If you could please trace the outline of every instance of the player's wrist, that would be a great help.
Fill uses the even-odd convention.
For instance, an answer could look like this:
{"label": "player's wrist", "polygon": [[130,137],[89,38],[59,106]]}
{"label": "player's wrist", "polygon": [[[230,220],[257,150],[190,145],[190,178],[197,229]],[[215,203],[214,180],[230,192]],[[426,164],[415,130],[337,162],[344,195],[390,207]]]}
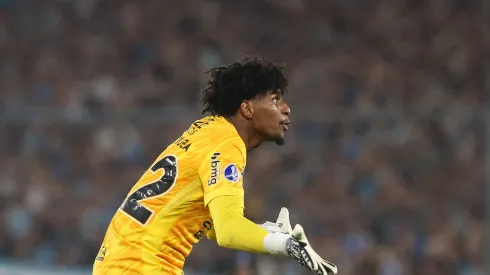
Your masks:
{"label": "player's wrist", "polygon": [[287,245],[288,240],[292,238],[292,236],[288,234],[280,233],[268,233],[265,237],[263,241],[264,249],[266,252],[272,255],[278,255],[287,256],[288,254],[286,247]]}

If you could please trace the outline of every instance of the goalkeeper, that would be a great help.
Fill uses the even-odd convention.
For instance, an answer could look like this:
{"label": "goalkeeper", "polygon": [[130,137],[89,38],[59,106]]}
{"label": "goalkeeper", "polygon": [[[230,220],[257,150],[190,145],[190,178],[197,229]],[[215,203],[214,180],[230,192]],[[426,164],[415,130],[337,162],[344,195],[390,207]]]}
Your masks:
{"label": "goalkeeper", "polygon": [[203,112],[210,115],[195,122],[174,142],[166,148],[132,188],[111,221],[103,242],[94,264],[93,275],[119,274],[182,274],[185,260],[194,245],[205,235],[209,238],[217,240],[218,246],[250,252],[289,256],[306,268],[318,274],[337,274],[337,267],[318,256],[308,242],[301,226],[297,225],[293,230],[290,225],[287,209],[282,209],[276,224],[268,222],[259,226],[243,216],[244,200],[243,177],[248,152],[260,146],[263,142],[272,141],[280,145],[284,143],[284,135],[288,129],[290,110],[284,99],[288,83],[281,66],[258,57],[248,57],[231,65],[214,68],[210,71],[212,78],[203,92]]}

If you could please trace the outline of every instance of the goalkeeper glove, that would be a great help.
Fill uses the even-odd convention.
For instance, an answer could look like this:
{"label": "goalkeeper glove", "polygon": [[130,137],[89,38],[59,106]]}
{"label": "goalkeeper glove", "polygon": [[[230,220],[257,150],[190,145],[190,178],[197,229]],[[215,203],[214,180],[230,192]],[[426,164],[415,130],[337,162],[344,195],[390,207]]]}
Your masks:
{"label": "goalkeeper glove", "polygon": [[264,247],[272,254],[282,254],[287,255],[294,259],[304,267],[309,270],[314,271],[318,274],[325,275],[337,274],[337,268],[334,264],[324,260],[314,251],[308,241],[301,225],[296,225],[293,231],[289,219],[289,213],[288,209],[283,207],[281,210],[276,223],[266,222],[267,229],[270,233],[264,240]]}
{"label": "goalkeeper glove", "polygon": [[262,224],[259,225],[270,233],[280,233],[287,234],[291,235],[293,230],[292,229],[289,220],[289,212],[287,208],[283,207],[282,207],[278,217],[276,223],[275,223],[268,221]]}
{"label": "goalkeeper glove", "polygon": [[313,249],[309,243],[303,229],[301,225],[297,224],[294,229],[292,235],[293,238],[288,239],[286,245],[286,249],[289,256],[293,258],[304,267],[309,270],[314,271],[320,275],[330,275],[337,274],[338,270],[336,265],[325,260],[320,257]]}

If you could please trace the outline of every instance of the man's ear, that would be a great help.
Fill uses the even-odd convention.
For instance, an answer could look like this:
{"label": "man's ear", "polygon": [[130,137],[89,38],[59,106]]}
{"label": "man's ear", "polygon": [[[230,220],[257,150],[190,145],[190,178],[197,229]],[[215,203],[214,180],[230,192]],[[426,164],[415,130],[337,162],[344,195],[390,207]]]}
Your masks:
{"label": "man's ear", "polygon": [[248,100],[245,100],[241,102],[240,106],[240,110],[243,116],[248,120],[252,119],[253,115],[253,102]]}

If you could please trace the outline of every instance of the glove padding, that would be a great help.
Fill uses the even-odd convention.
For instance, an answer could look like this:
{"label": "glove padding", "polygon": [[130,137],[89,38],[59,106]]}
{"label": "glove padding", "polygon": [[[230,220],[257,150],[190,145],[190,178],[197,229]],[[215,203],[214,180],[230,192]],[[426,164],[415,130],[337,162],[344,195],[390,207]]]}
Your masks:
{"label": "glove padding", "polygon": [[289,212],[287,208],[283,207],[282,207],[277,219],[276,223],[275,223],[268,221],[262,224],[259,225],[270,233],[280,233],[287,234],[291,235],[293,231],[289,220]]}
{"label": "glove padding", "polygon": [[337,274],[337,266],[334,264],[322,259],[312,248],[308,241],[301,225],[296,225],[293,231],[289,217],[289,213],[288,208],[282,207],[276,222],[274,223],[268,221],[261,225],[264,228],[270,233],[280,233],[292,236],[287,239],[285,249],[287,254],[294,259],[307,270],[314,271],[318,274],[323,275],[332,275]]}
{"label": "glove padding", "polygon": [[309,243],[304,232],[304,230],[301,225],[297,224],[292,232],[292,238],[288,239],[286,245],[286,249],[290,257],[294,258],[297,262],[305,268],[309,270],[314,271],[320,275],[330,275],[337,274],[337,266],[321,258],[313,249]]}

